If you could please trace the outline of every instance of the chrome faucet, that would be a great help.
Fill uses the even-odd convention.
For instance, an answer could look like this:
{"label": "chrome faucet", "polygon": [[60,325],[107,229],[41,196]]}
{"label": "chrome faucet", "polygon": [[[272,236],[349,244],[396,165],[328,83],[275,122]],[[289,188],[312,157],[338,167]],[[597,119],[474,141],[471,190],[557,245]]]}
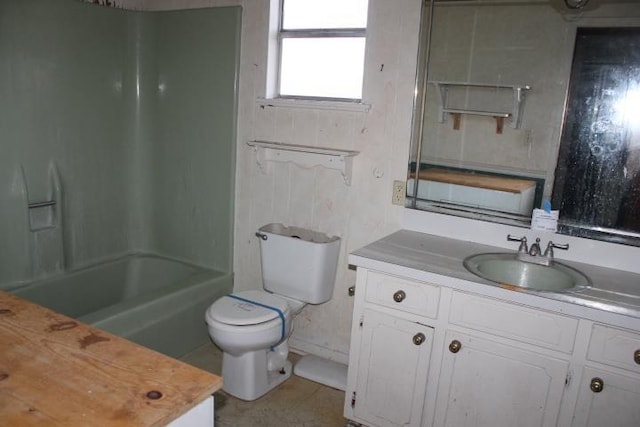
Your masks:
{"label": "chrome faucet", "polygon": [[541,255],[542,252],[540,246],[540,238],[536,238],[536,239],[535,243],[532,244],[528,252],[529,255],[532,256],[536,256]]}
{"label": "chrome faucet", "polygon": [[548,266],[553,262],[554,256],[553,248],[567,250],[569,249],[569,244],[556,244],[551,241],[550,240],[543,254],[540,244],[541,238],[536,238],[535,242],[528,247],[526,237],[514,237],[509,234],[506,239],[509,241],[516,241],[520,242],[518,250],[518,259],[522,261]]}

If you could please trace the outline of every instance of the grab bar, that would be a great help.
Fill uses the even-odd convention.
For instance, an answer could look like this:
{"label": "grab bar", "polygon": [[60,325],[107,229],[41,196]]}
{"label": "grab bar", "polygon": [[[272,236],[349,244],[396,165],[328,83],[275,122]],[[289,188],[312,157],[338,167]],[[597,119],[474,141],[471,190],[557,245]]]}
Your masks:
{"label": "grab bar", "polygon": [[46,201],[30,203],[29,202],[28,207],[29,209],[45,207],[50,206],[55,206],[57,202],[54,200],[49,200],[51,201]]}

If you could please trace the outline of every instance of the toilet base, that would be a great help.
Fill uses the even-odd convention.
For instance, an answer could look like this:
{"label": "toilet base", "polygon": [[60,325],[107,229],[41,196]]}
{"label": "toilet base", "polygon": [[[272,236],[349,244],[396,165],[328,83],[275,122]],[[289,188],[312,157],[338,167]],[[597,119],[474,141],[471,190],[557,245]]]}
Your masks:
{"label": "toilet base", "polygon": [[237,356],[224,352],[222,364],[223,390],[227,393],[242,400],[249,401],[257,399],[276,387],[289,378],[293,370],[291,362],[287,361],[288,349],[287,343],[285,342],[271,349],[247,352]]}

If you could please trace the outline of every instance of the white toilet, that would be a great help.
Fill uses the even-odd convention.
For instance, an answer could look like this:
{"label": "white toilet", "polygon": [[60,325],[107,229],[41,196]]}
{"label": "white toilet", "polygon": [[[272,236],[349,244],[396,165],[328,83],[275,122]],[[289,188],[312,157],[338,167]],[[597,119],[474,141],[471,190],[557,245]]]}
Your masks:
{"label": "white toilet", "polygon": [[211,338],[223,352],[222,374],[224,383],[223,390],[236,397],[248,401],[257,399],[290,377],[292,370],[291,363],[287,360],[288,352],[287,340],[292,330],[293,319],[307,303],[318,304],[328,301],[332,295],[336,274],[340,242],[339,237],[330,237],[322,233],[296,227],[287,227],[281,224],[269,224],[260,228],[258,234],[261,252],[263,291],[247,291],[230,294],[219,299],[210,306],[206,313],[206,320]]}

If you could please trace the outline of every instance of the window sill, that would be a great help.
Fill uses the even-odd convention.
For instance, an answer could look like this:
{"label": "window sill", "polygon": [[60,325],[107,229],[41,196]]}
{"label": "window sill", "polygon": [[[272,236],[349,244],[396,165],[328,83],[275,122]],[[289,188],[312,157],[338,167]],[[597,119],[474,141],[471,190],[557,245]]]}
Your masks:
{"label": "window sill", "polygon": [[256,104],[262,107],[297,108],[324,110],[336,110],[340,111],[367,112],[371,109],[371,104],[360,103],[355,102],[339,101],[306,100],[302,99],[275,98],[256,98]]}

